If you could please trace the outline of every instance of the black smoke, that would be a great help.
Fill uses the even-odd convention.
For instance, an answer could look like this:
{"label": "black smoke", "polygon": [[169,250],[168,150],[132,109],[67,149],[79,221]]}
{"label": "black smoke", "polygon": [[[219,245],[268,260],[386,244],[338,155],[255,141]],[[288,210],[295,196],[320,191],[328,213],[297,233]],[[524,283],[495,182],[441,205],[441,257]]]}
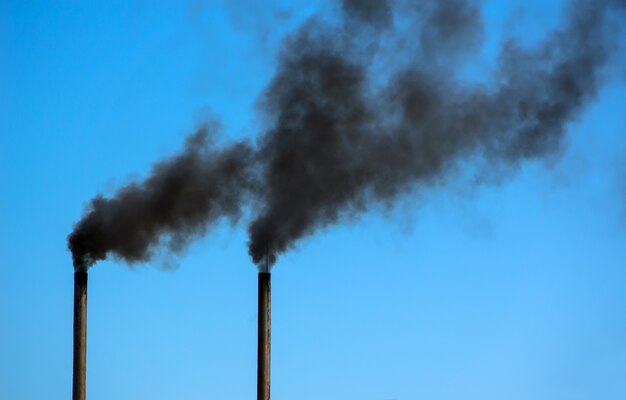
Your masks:
{"label": "black smoke", "polygon": [[212,142],[212,133],[209,127],[203,127],[187,139],[184,149],[178,156],[160,162],[153,167],[151,175],[143,182],[130,184],[122,188],[110,199],[99,195],[92,199],[83,217],[75,226],[68,239],[68,244],[73,256],[74,265],[77,270],[85,270],[98,260],[104,260],[110,253],[129,263],[149,261],[157,245],[162,244],[175,253],[182,250],[191,239],[204,234],[210,225],[225,216],[235,223],[241,212],[241,207],[254,185],[250,166],[253,159],[253,150],[246,142],[237,143],[223,150],[216,149]]}
{"label": "black smoke", "polygon": [[[417,44],[408,43],[406,47],[417,49],[416,61],[393,70],[382,86],[370,72],[376,56],[364,57],[360,42],[364,41],[354,26],[354,21],[377,26],[390,18],[386,3],[344,1],[344,7],[352,21],[349,26],[332,27],[313,20],[290,37],[280,56],[277,73],[264,95],[263,111],[273,117],[274,124],[259,142],[264,168],[263,210],[250,226],[250,255],[258,263],[268,248],[274,255],[285,251],[299,239],[319,229],[365,211],[374,204],[387,203],[419,186],[426,186],[441,180],[461,159],[482,156],[492,165],[503,163],[515,165],[525,160],[538,158],[561,149],[566,123],[577,117],[598,92],[603,67],[609,59],[611,45],[608,18],[625,1],[573,1],[564,25],[535,47],[527,50],[511,38],[503,46],[493,80],[488,84],[472,85],[454,77],[454,63],[478,42],[483,32],[477,2],[449,0],[400,4],[403,19],[410,18],[411,28],[402,32],[406,37],[396,38],[393,32],[380,33],[381,40],[404,43],[412,37]],[[377,32],[364,27],[369,39]],[[366,40],[369,49],[378,49]]]}
{"label": "black smoke", "polygon": [[[526,47],[510,36],[502,45],[491,77],[486,82],[470,83],[458,71],[480,48],[484,33],[479,1],[465,0],[425,1],[394,1],[344,0],[339,9],[342,18],[327,20],[315,15],[285,39],[278,57],[277,72],[258,101],[267,122],[254,149],[242,143],[225,149],[206,151],[192,139],[181,156],[157,165],[148,181],[123,188],[112,200],[97,197],[69,239],[76,265],[87,265],[112,253],[129,262],[148,260],[150,251],[165,233],[175,249],[223,215],[236,218],[244,207],[252,205],[252,220],[249,226],[249,252],[255,264],[274,263],[279,254],[289,249],[300,239],[328,226],[357,216],[375,206],[392,204],[394,200],[417,189],[445,182],[446,178],[463,160],[480,158],[493,168],[510,167],[558,152],[562,147],[567,123],[575,119],[596,96],[604,80],[604,71],[615,48],[626,0],[578,0],[570,2],[562,24],[533,47]],[[173,173],[178,189],[172,197],[165,178]],[[150,210],[134,214],[137,208]]]}

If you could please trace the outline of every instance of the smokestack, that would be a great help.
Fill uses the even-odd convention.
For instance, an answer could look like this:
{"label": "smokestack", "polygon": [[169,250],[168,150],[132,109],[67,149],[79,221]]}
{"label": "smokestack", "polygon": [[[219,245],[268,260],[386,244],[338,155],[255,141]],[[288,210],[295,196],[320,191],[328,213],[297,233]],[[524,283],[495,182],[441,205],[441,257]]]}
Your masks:
{"label": "smokestack", "polygon": [[271,336],[271,274],[268,270],[267,272],[259,272],[258,277],[258,343],[257,400],[270,400],[270,370]]}
{"label": "smokestack", "polygon": [[86,400],[86,344],[87,322],[87,289],[88,273],[83,271],[77,271],[74,275],[75,290],[74,293],[74,323],[73,327],[74,335],[73,364],[73,400]]}

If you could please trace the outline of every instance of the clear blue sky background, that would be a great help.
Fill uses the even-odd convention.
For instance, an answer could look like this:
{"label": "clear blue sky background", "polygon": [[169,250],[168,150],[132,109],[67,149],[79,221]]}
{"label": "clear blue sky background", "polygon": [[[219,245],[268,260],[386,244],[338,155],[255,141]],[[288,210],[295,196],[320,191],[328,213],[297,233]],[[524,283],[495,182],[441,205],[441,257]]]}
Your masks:
{"label": "clear blue sky background", "polygon": [[[469,400],[626,399],[626,105],[626,86],[619,79],[606,86],[581,118],[568,126],[568,145],[560,156],[543,163],[526,165],[503,183],[470,188],[461,177],[446,189],[417,193],[386,213],[371,213],[346,226],[335,226],[305,241],[278,262],[273,275],[273,315],[272,394],[274,399]],[[5,1],[0,3],[0,399],[68,399],[71,391],[73,271],[65,240],[89,199],[99,192],[110,193],[129,180],[145,176],[153,162],[180,149],[185,136],[209,114],[223,121],[222,140],[257,134],[253,104],[272,74],[279,39],[309,14],[330,6],[328,2],[193,1]],[[164,260],[131,269],[114,261],[99,263],[90,272],[88,339],[88,395],[89,399],[255,399],[256,381],[256,271],[247,257],[245,226],[232,229],[224,223],[178,258],[179,269],[163,271]],[[487,57],[506,29],[532,42],[558,23],[560,2],[486,1]],[[626,76],[623,66],[613,74]]]}

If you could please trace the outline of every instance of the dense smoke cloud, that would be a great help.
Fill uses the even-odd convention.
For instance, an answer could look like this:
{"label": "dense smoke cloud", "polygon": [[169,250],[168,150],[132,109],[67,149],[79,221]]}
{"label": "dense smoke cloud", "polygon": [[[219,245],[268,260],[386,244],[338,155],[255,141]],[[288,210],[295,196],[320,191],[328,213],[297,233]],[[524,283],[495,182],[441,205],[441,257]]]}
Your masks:
{"label": "dense smoke cloud", "polygon": [[224,150],[216,149],[211,140],[213,134],[208,127],[203,127],[187,139],[184,149],[180,154],[155,165],[150,176],[143,182],[130,184],[120,189],[113,198],[107,199],[100,195],[91,200],[84,216],[75,226],[68,239],[70,249],[73,255],[74,265],[77,270],[84,270],[99,260],[103,260],[111,253],[129,263],[149,261],[157,244],[165,244],[169,250],[176,252],[182,250],[191,239],[204,234],[209,226],[223,217],[236,221],[240,215],[243,202],[254,186],[250,167],[253,157],[252,147],[243,142],[235,144]]}
{"label": "dense smoke cloud", "polygon": [[[377,85],[369,73],[372,57],[362,57],[355,28],[331,27],[312,20],[290,38],[280,55],[278,71],[264,95],[264,111],[274,117],[274,124],[261,140],[260,153],[264,167],[264,209],[250,226],[250,255],[259,263],[268,248],[274,255],[286,250],[298,240],[318,229],[365,210],[372,205],[390,201],[418,185],[427,185],[441,178],[464,157],[479,156],[488,158],[490,162],[516,164],[526,159],[539,158],[560,148],[566,123],[576,117],[599,90],[601,68],[606,64],[611,48],[606,29],[607,14],[616,6],[625,6],[623,1],[577,1],[572,4],[564,25],[534,49],[525,49],[510,39],[502,49],[494,79],[489,84],[473,85],[455,79],[449,68],[441,68],[441,56],[452,62],[483,34],[479,10],[473,1],[451,0],[400,5],[404,11],[413,7],[415,22],[413,30],[422,50],[419,62],[393,71],[384,85]],[[389,19],[389,8],[369,2],[344,1],[344,8],[352,19],[368,25]],[[381,37],[393,37],[393,33],[385,32]],[[403,18],[411,18],[411,13],[403,13]]]}
{"label": "dense smoke cloud", "polygon": [[[286,38],[279,54],[276,74],[260,98],[260,109],[268,121],[254,149],[242,143],[220,151],[206,149],[202,140],[191,139],[182,155],[158,165],[147,182],[123,188],[112,200],[97,197],[70,237],[70,247],[78,265],[89,264],[112,253],[128,261],[145,261],[164,233],[170,236],[170,247],[178,248],[221,216],[236,217],[247,204],[254,204],[249,230],[249,252],[255,263],[262,265],[268,257],[270,264],[300,239],[327,226],[356,216],[379,204],[390,204],[399,196],[443,180],[462,160],[479,157],[494,165],[514,165],[554,153],[561,148],[567,123],[575,119],[599,92],[605,67],[614,48],[616,22],[623,19],[626,0],[579,0],[570,2],[563,24],[533,48],[526,48],[513,39],[504,40],[492,78],[474,85],[460,78],[457,69],[479,48],[484,34],[479,2],[468,0],[425,1],[394,1],[343,0],[339,21],[329,22],[316,15]],[[177,189],[170,198],[168,178],[174,174]]]}

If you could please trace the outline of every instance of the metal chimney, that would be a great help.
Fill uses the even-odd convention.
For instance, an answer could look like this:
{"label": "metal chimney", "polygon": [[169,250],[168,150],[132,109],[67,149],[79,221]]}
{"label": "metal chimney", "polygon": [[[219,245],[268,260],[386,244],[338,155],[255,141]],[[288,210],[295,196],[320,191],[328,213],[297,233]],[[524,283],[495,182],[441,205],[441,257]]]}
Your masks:
{"label": "metal chimney", "polygon": [[78,271],[74,275],[74,314],[73,333],[74,337],[73,358],[73,391],[72,400],[86,400],[86,344],[87,322],[87,288],[88,276],[87,272]]}
{"label": "metal chimney", "polygon": [[271,273],[267,272],[259,272],[258,277],[258,343],[257,400],[270,400],[270,364],[271,342]]}

